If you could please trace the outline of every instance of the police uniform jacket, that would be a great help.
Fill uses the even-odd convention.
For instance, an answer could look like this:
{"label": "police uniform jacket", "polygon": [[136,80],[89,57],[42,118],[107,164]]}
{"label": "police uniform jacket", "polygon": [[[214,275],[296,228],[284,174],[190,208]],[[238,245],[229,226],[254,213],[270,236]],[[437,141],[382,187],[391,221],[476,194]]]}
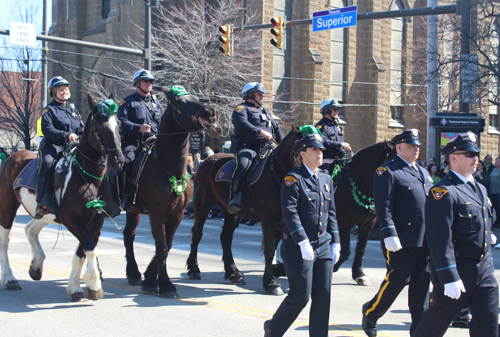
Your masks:
{"label": "police uniform jacket", "polygon": [[72,109],[67,103],[59,103],[54,100],[45,107],[42,112],[41,128],[44,136],[46,144],[63,145],[68,141],[69,135],[73,133],[80,137],[83,133],[84,129],[84,125],[80,115],[76,109]]}
{"label": "police uniform jacket", "polygon": [[492,211],[488,202],[486,188],[480,184],[475,183],[481,196],[477,194],[451,170],[447,175],[436,184],[427,198],[426,209],[427,223],[426,236],[430,252],[431,260],[439,279],[442,284],[458,281],[460,277],[457,270],[456,257],[468,258],[479,261],[490,254],[492,228],[491,223]]}
{"label": "police uniform jacket", "polygon": [[377,168],[374,175],[373,184],[375,208],[380,229],[380,236],[382,241],[386,238],[392,236],[398,236],[403,248],[421,247],[425,245],[424,237],[425,231],[425,205],[426,197],[432,185],[432,180],[428,172],[416,165],[418,172],[411,167],[402,159],[397,155],[394,160],[387,163],[382,166]]}
{"label": "police uniform jacket", "polygon": [[235,107],[232,116],[232,121],[234,125],[235,131],[234,135],[239,138],[241,143],[245,143],[249,145],[260,145],[267,141],[260,134],[261,130],[264,130],[272,134],[275,140],[279,143],[283,140],[283,134],[277,123],[273,118],[268,110],[262,107],[257,107],[253,104],[247,101]]}
{"label": "police uniform jacket", "polygon": [[150,95],[145,97],[136,92],[123,99],[117,112],[117,116],[121,123],[121,133],[125,140],[140,140],[143,134],[139,130],[143,124],[149,124],[151,127],[151,133],[157,134],[159,129],[160,121],[164,113],[164,110],[160,103]]}
{"label": "police uniform jacket", "polygon": [[317,183],[303,163],[300,167],[296,167],[285,176],[281,189],[281,203],[283,215],[284,234],[291,236],[296,244],[308,238],[311,242],[317,241],[329,232],[331,236],[330,244],[335,243],[340,243],[333,192],[332,180],[328,175],[318,171],[318,181]]}
{"label": "police uniform jacket", "polygon": [[322,138],[323,146],[327,149],[323,151],[324,162],[330,159],[342,159],[343,153],[341,146],[344,140],[343,131],[341,127],[336,120],[331,120],[325,117],[323,117],[315,126],[321,131],[323,136]]}

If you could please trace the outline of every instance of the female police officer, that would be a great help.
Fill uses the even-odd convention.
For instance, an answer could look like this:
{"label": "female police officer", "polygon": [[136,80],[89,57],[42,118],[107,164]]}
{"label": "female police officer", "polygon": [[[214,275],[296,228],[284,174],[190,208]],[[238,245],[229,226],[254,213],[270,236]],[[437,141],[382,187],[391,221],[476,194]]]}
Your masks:
{"label": "female police officer", "polygon": [[283,213],[283,243],[281,249],[281,254],[289,282],[289,290],[288,295],[284,300],[271,320],[264,322],[265,337],[281,336],[286,332],[308,302],[310,295],[312,300],[309,318],[309,336],[323,337],[328,335],[328,324],[330,308],[330,296],[333,268],[340,256],[340,242],[333,196],[333,187],[331,178],[317,169],[322,163],[324,148],[317,130],[312,126],[306,126],[301,128],[302,133],[310,132],[294,144],[293,150],[300,165],[286,175],[281,190],[281,202]]}
{"label": "female police officer", "polygon": [[84,124],[78,112],[73,105],[66,102],[70,97],[69,82],[60,76],[51,79],[48,84],[51,98],[53,96],[53,101],[46,106],[42,112],[41,126],[44,137],[44,142],[39,149],[41,163],[39,168],[36,193],[37,207],[34,218],[39,219],[46,214],[53,213],[57,210],[57,203],[50,189],[52,184],[49,181],[54,167],[59,156],[64,149],[65,142],[75,141],[83,134]]}

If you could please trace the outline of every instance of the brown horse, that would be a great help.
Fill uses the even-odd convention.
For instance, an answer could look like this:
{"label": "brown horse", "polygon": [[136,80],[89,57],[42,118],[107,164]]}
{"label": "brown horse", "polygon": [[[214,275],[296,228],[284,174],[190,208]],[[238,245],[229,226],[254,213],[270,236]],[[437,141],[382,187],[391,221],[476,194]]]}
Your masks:
{"label": "brown horse", "polygon": [[[97,254],[96,247],[105,216],[101,209],[108,210],[112,202],[111,189],[108,181],[105,177],[107,164],[119,171],[125,161],[120,147],[119,124],[115,116],[109,117],[101,115],[98,111],[94,99],[88,94],[88,103],[91,108],[83,134],[74,153],[73,162],[66,176],[63,188],[54,191],[60,207],[58,216],[48,214],[39,220],[33,219],[24,227],[32,248],[33,257],[29,272],[33,280],[41,280],[45,255],[39,241],[38,236],[42,228],[48,224],[63,224],[80,242],[73,260],[72,269],[68,283],[67,292],[73,302],[83,299],[85,295],[80,285],[80,275],[86,256],[87,258],[86,290],[89,298],[94,300],[104,297],[97,265]],[[20,290],[21,288],[10,267],[7,252],[10,232],[17,210],[21,204],[32,217],[35,213],[36,199],[34,191],[24,187],[13,189],[14,182],[22,171],[37,155],[30,151],[23,150],[15,153],[7,160],[0,173],[0,257],[2,285],[8,290]],[[86,206],[89,202],[101,207],[95,208]]]}
{"label": "brown horse", "polygon": [[201,279],[197,258],[198,246],[202,236],[203,228],[208,214],[216,203],[224,214],[224,223],[221,235],[221,241],[225,273],[225,278],[236,284],[244,284],[244,276],[235,265],[231,249],[233,234],[239,217],[262,221],[265,268],[263,279],[264,288],[268,294],[279,295],[283,294],[280,284],[276,281],[273,275],[273,261],[277,245],[282,237],[282,215],[280,199],[280,193],[281,183],[284,177],[293,167],[293,158],[291,149],[297,139],[303,138],[300,131],[292,126],[292,129],[278,146],[271,154],[264,166],[260,178],[245,190],[243,210],[233,215],[228,213],[227,207],[231,185],[227,182],[215,182],[215,178],[220,168],[226,163],[234,158],[232,155],[218,154],[210,156],[199,167],[195,178],[194,205],[194,225],[192,229],[192,237],[191,252],[187,261],[188,274],[191,279]]}
{"label": "brown horse", "polygon": [[174,235],[182,219],[185,208],[191,198],[192,192],[191,180],[187,174],[187,157],[190,144],[190,133],[207,129],[214,125],[216,117],[214,109],[204,104],[194,95],[176,96],[172,91],[165,91],[168,101],[166,110],[161,120],[158,136],[143,169],[138,184],[136,208],[127,212],[126,226],[123,233],[127,260],[126,273],[129,284],[140,284],[141,277],[134,254],[133,245],[136,229],[139,223],[141,214],[149,213],[151,229],[156,245],[156,253],[146,270],[142,284],[142,290],[151,293],[157,293],[159,287],[159,295],[163,297],[178,297],[175,286],[170,280],[167,273],[167,256],[172,244]]}

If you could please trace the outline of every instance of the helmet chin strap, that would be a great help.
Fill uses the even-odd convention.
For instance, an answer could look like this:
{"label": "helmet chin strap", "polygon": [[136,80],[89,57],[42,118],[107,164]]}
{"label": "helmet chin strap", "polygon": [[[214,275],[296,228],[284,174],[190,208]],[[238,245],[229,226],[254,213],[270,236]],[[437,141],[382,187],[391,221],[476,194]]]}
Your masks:
{"label": "helmet chin strap", "polygon": [[141,92],[143,92],[147,97],[148,93],[149,95],[150,93],[143,90],[140,85],[138,87]]}

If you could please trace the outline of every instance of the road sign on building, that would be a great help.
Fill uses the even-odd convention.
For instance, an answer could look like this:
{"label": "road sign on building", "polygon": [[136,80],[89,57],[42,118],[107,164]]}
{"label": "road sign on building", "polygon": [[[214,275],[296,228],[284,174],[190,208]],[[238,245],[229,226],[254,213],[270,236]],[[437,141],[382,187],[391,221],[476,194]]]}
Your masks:
{"label": "road sign on building", "polygon": [[460,100],[461,103],[476,103],[476,82],[478,79],[478,55],[468,54],[461,54],[461,70],[460,74],[461,78],[461,88],[462,94]]}
{"label": "road sign on building", "polygon": [[10,36],[11,44],[15,45],[28,46],[36,46],[36,37],[35,24],[20,22],[10,22],[10,29],[9,34]]}
{"label": "road sign on building", "polygon": [[357,20],[357,6],[346,7],[317,12],[314,12],[312,22],[313,28],[313,32],[321,31],[326,30],[356,26]]}

